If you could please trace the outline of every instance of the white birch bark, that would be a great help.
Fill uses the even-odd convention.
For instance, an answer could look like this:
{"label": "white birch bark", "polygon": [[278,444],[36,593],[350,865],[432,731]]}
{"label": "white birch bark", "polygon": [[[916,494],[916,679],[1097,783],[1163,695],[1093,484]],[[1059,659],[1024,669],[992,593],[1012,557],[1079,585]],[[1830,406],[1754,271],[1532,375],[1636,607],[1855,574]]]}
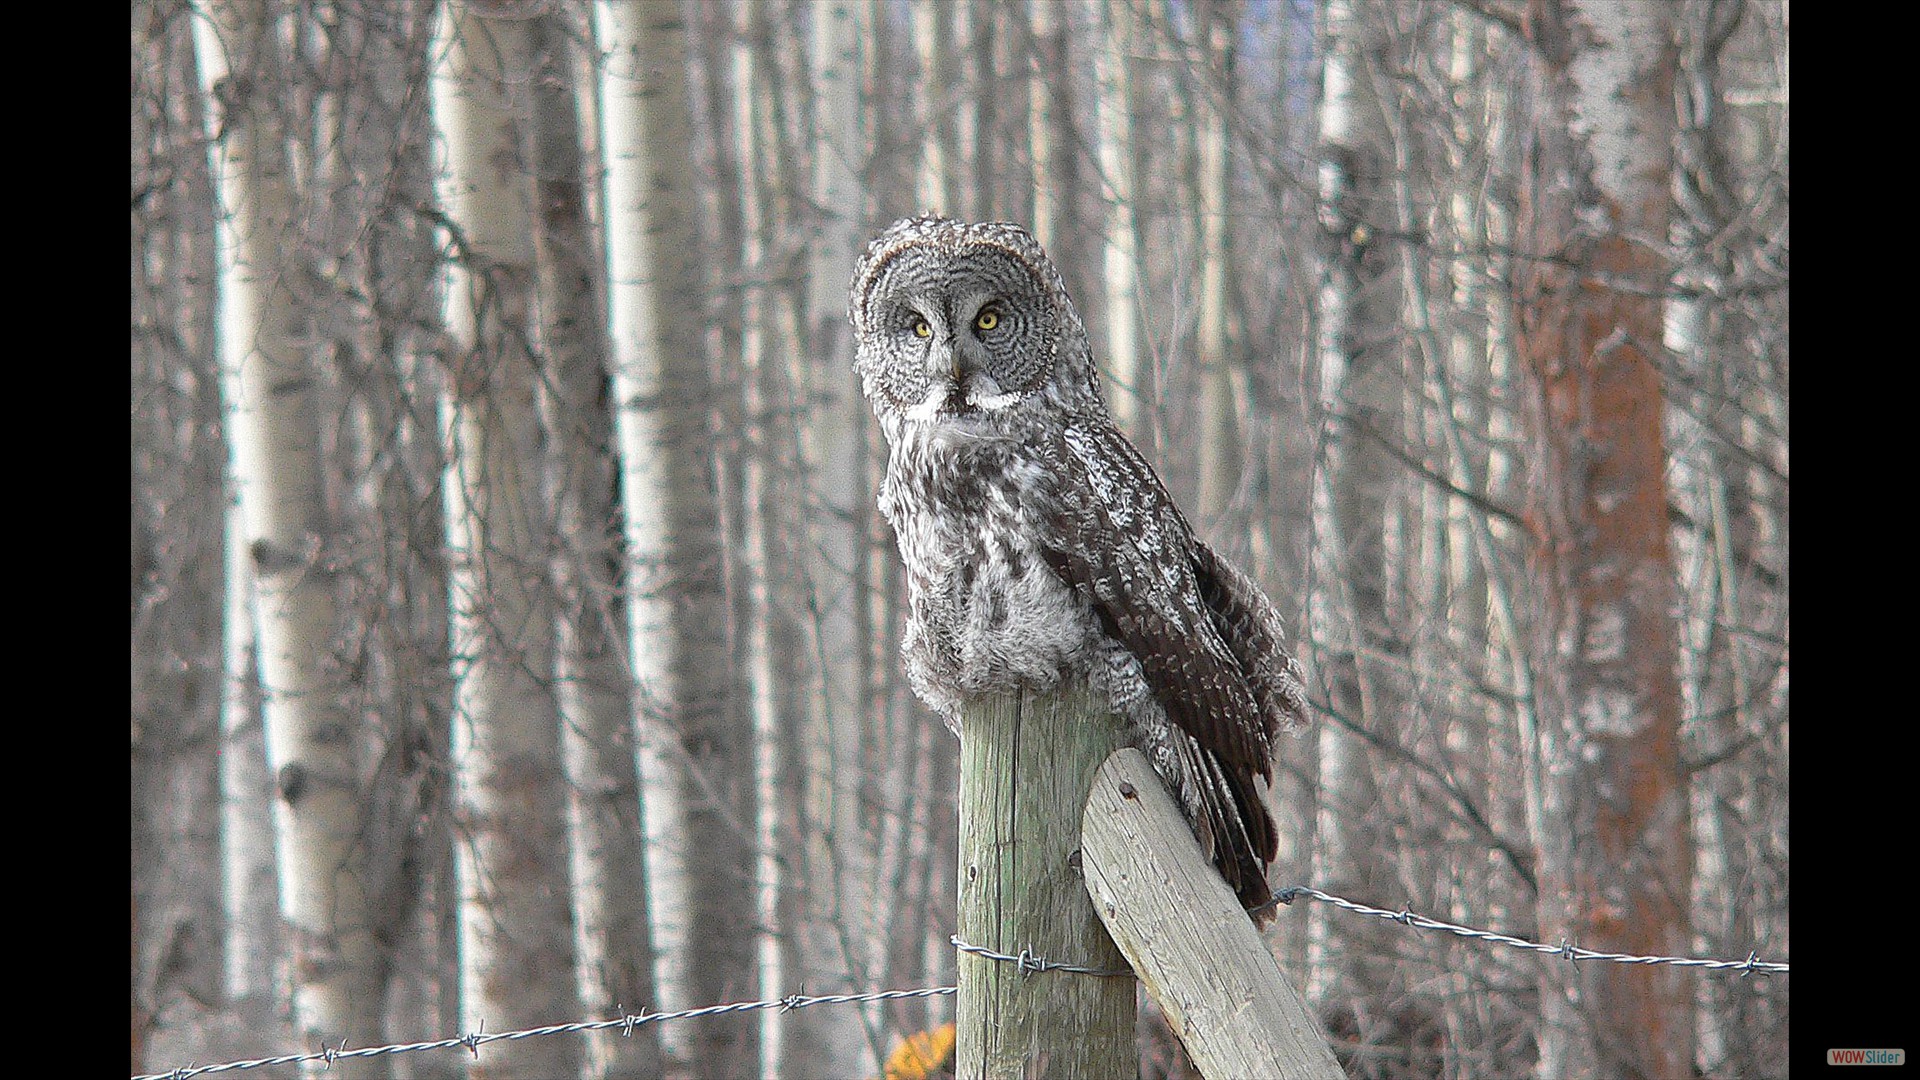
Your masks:
{"label": "white birch bark", "polygon": [[273,1015],[278,985],[277,972],[286,960],[278,900],[273,821],[273,780],[265,752],[264,701],[260,688],[253,583],[244,518],[236,504],[227,511],[227,598],[223,646],[225,679],[221,712],[221,747],[217,762],[219,787],[222,906],[227,923],[225,989],[228,1001],[246,1021],[264,1025]]}
{"label": "white birch bark", "polygon": [[[753,44],[763,28],[752,23],[765,9],[743,10],[741,27],[732,54],[739,159],[741,163],[742,266],[750,283],[742,297],[741,378],[744,451],[741,458],[742,508],[740,568],[746,593],[746,666],[750,700],[754,810],[752,902],[756,923],[753,946],[756,996],[765,1001],[782,996],[785,977],[780,937],[793,929],[783,925],[780,897],[783,880],[779,812],[781,802],[782,734],[775,685],[767,507],[772,495],[769,485],[770,443],[767,347],[770,303],[763,281],[769,224],[762,194],[765,175],[771,169]],[[768,1080],[780,1075],[787,1027],[784,1014],[770,1010],[759,1013],[758,1077]]]}
{"label": "white birch bark", "polygon": [[[1315,738],[1319,796],[1316,802],[1312,880],[1321,882],[1350,855],[1340,833],[1338,793],[1346,791],[1352,739],[1324,724],[1316,726]],[[1317,337],[1315,348],[1319,371],[1323,439],[1329,439],[1347,367],[1342,340],[1347,334],[1353,287],[1332,265],[1323,265],[1317,293]],[[1353,17],[1346,0],[1329,0],[1322,11],[1325,20],[1320,123],[1322,141],[1335,146],[1350,134],[1355,106],[1350,52],[1340,43]],[[1308,978],[1303,992],[1316,1012],[1325,1012],[1336,992],[1341,969],[1335,954],[1334,930],[1326,913],[1308,911]],[[1328,558],[1317,566],[1312,580],[1323,583],[1310,602],[1321,648],[1340,648],[1338,635],[1351,637],[1351,627],[1341,630],[1337,612],[1350,609],[1336,587],[1344,575],[1336,559]],[[1334,489],[1332,451],[1316,471],[1312,507],[1318,538],[1313,548],[1317,557],[1332,547]],[[1337,157],[1324,156],[1318,171],[1322,229],[1339,227],[1329,206],[1344,197],[1350,181]]]}
{"label": "white birch bark", "polygon": [[[283,16],[263,1],[215,3],[194,28],[205,93],[214,182],[222,210],[218,224],[220,291],[218,338],[229,410],[228,432],[245,542],[254,567],[256,624],[269,764],[277,785],[273,822],[280,876],[280,908],[291,933],[295,1024],[309,1044],[369,1044],[381,1039],[386,957],[368,909],[361,778],[355,733],[334,684],[332,658],[337,604],[320,554],[328,537],[314,387],[299,310],[289,289],[296,218],[286,123],[277,91],[286,78]],[[382,1058],[340,1062],[346,1076],[385,1076]]]}
{"label": "white birch bark", "polygon": [[929,210],[949,216],[964,216],[966,193],[961,190],[960,176],[963,165],[961,122],[965,111],[957,107],[956,88],[959,82],[960,52],[953,45],[961,39],[961,24],[966,20],[963,5],[946,0],[915,0],[912,10],[913,39],[920,67],[922,156],[918,179],[918,210]]}
{"label": "white birch bark", "polygon": [[[703,341],[708,315],[697,232],[686,15],[677,4],[602,3],[594,10],[604,56],[602,102],[617,428],[627,529],[631,647],[642,699],[643,784],[648,794],[648,861],[663,1000],[669,1004],[708,1004],[751,993],[754,933],[751,733],[737,692],[737,660],[729,653],[719,506],[708,423],[715,403]],[[714,1074],[747,1075],[758,1067],[757,1034],[734,1017],[721,1017],[664,1032],[670,1048]]]}
{"label": "white birch bark", "polygon": [[[533,64],[531,12],[509,3],[455,3],[441,14],[432,104],[446,147],[442,200],[458,233],[446,297],[448,331],[456,352],[444,420],[452,651],[456,659],[452,748],[459,885],[462,1014],[471,1030],[485,1022],[493,1031],[551,1023],[578,1016],[558,714],[554,682],[554,610],[549,563],[552,524],[542,483],[544,437],[536,400],[533,188],[527,162]],[[474,1066],[476,1076],[572,1075],[580,1066],[578,1041],[534,1038],[489,1046]]]}
{"label": "white birch bark", "polygon": [[[556,668],[564,761],[567,777],[579,996],[591,1016],[633,1010],[657,1000],[645,860],[644,821],[622,600],[612,416],[604,395],[608,358],[600,241],[590,227],[583,141],[598,145],[597,117],[591,118],[591,65],[575,52],[570,40],[587,26],[586,12],[560,8],[540,15],[533,23],[537,53],[534,145],[539,306],[549,354],[540,403],[553,446],[548,475],[560,540],[553,564],[559,595]],[[586,1075],[601,1079],[654,1077],[661,1072],[660,1024],[594,1033],[587,1038]]]}
{"label": "white birch bark", "polygon": [[1066,62],[1070,8],[1064,5],[1039,3],[1028,5],[1029,35],[1034,42],[1033,72],[1029,82],[1028,133],[1033,179],[1033,234],[1059,265],[1063,261],[1066,235],[1076,227],[1071,201],[1077,196],[1071,106],[1071,69]]}
{"label": "white birch bark", "polygon": [[[648,46],[660,50],[642,5],[603,1],[594,6],[595,30],[601,55],[600,109],[605,192],[603,201],[609,263],[608,296],[617,436],[626,552],[628,648],[637,698],[641,781],[646,803],[646,865],[657,955],[683,957],[686,949],[686,874],[673,754],[667,748],[677,644],[673,631],[673,601],[665,587],[671,550],[667,515],[670,449],[663,419],[656,406],[665,385],[660,325],[666,305],[652,286],[654,252],[692,243],[691,206],[656,201],[651,188],[666,144],[650,128],[662,119],[650,113],[647,92],[657,63],[685,63],[684,30],[679,31],[678,54],[663,57],[641,51]],[[686,974],[678,965],[656,964],[657,991],[663,1004],[684,1002]],[[680,1032],[666,1030],[661,1037],[668,1048],[681,1047]],[[676,133],[690,135],[684,119]]]}
{"label": "white birch bark", "polygon": [[1106,367],[1110,409],[1119,427],[1137,444],[1150,453],[1151,422],[1146,415],[1146,363],[1140,307],[1139,253],[1133,120],[1135,99],[1132,54],[1136,35],[1131,0],[1106,0],[1104,38],[1095,56],[1098,103],[1098,155],[1107,207],[1102,265],[1107,336]]}
{"label": "white birch bark", "polygon": [[[1212,105],[1198,105],[1195,124],[1198,147],[1201,274],[1197,344],[1201,378],[1197,520],[1206,526],[1218,521],[1228,508],[1237,489],[1242,461],[1233,361],[1229,354],[1229,308],[1228,304],[1229,218],[1232,196],[1226,113],[1232,101],[1233,85],[1224,77]],[[1196,8],[1205,21],[1194,29],[1196,45],[1208,66],[1230,73],[1235,24],[1230,9],[1207,3]]]}
{"label": "white birch bark", "polygon": [[[1317,555],[1315,617],[1324,628],[1323,663],[1334,706],[1354,726],[1389,723],[1399,699],[1382,654],[1389,645],[1387,600],[1391,555],[1387,549],[1393,471],[1368,424],[1396,436],[1401,392],[1399,358],[1387,329],[1401,317],[1376,244],[1381,226],[1388,139],[1365,73],[1370,38],[1364,10],[1344,0],[1332,0],[1325,9],[1318,222],[1323,230],[1317,351],[1326,458],[1316,477],[1314,513]],[[1312,879],[1333,891],[1364,895],[1388,877],[1389,860],[1380,838],[1382,794],[1364,738],[1331,721],[1317,727],[1319,780]],[[1359,1026],[1362,1042],[1383,1036],[1367,1026],[1384,1015],[1368,1005],[1388,986],[1388,935],[1379,928],[1331,922],[1327,911],[1309,911],[1309,950],[1314,957],[1307,995],[1316,1008]]]}
{"label": "white birch bark", "polygon": [[[887,750],[876,735],[881,717],[867,710],[875,678],[871,592],[878,576],[888,572],[887,550],[866,542],[876,514],[875,477],[866,442],[872,420],[850,372],[853,346],[846,314],[848,277],[875,222],[867,219],[868,195],[860,175],[868,144],[862,120],[873,57],[873,5],[867,0],[834,0],[814,6],[809,47],[814,75],[811,199],[827,212],[809,249],[807,315],[812,348],[797,351],[792,380],[816,404],[802,418],[806,491],[818,493],[807,500],[805,589],[812,622],[812,707],[805,744],[806,818],[824,827],[794,840],[806,842],[807,892],[824,898],[811,911],[810,925],[794,927],[810,968],[845,972],[849,985],[873,985],[881,976],[884,937],[844,932],[847,926],[877,926],[887,916],[871,883],[875,850],[870,844],[852,842],[866,831],[858,792],[882,774],[866,755]],[[874,1050],[865,1032],[879,1030],[885,1014],[875,1006],[856,1006],[806,1018],[826,1046]],[[877,1053],[857,1066],[865,1074],[879,1071]]]}

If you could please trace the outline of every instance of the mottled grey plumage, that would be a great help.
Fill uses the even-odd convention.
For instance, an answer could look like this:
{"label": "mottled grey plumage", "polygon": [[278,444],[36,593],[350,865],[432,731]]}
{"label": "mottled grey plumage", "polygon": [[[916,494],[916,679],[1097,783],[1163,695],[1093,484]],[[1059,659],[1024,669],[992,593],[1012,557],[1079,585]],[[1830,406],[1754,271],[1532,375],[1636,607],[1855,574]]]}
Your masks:
{"label": "mottled grey plumage", "polygon": [[1085,330],[1056,270],[1033,238],[1019,226],[924,217],[900,221],[872,241],[853,274],[849,310],[856,338],[856,370],[892,449],[879,507],[895,528],[911,591],[903,654],[913,690],[953,726],[969,697],[1086,678],[1100,692],[1182,806],[1201,844],[1248,908],[1266,903],[1277,836],[1262,794],[1272,778],[1273,737],[1305,722],[1304,688],[1272,606],[1250,579],[1194,537],[1151,467],[1116,429],[1105,407]]}

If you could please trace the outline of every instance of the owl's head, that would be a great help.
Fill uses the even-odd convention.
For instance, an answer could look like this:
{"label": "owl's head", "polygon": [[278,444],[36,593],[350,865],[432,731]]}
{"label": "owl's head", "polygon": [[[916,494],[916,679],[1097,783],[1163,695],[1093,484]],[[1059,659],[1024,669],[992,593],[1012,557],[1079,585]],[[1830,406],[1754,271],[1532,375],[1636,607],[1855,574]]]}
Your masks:
{"label": "owl's head", "polygon": [[880,418],[928,421],[988,415],[1031,404],[1070,410],[1102,407],[1084,329],[1054,265],[1026,229],[1006,223],[971,224],[930,216],[900,220],[872,241],[855,269],[848,306],[856,343],[855,371]]}

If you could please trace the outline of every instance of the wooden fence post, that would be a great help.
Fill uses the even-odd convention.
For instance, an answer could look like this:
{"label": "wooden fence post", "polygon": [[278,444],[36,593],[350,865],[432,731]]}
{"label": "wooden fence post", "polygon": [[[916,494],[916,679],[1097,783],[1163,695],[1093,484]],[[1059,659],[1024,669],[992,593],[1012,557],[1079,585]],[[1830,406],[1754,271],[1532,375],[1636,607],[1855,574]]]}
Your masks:
{"label": "wooden fence post", "polygon": [[[958,923],[961,940],[993,951],[1092,968],[1125,970],[1127,965],[1094,910],[1079,866],[1081,815],[1095,773],[1118,744],[1118,725],[1110,719],[1106,705],[1075,685],[1049,691],[983,699],[967,707],[961,723]],[[1138,1076],[1135,1039],[1136,981],[1131,975],[1108,976],[1062,971],[1026,972],[1017,965],[962,951],[957,958],[958,983],[956,1069],[959,1078],[1124,1078]]]}
{"label": "wooden fence post", "polygon": [[1345,1075],[1316,1023],[1225,882],[1202,855],[1189,827],[1143,754],[1123,748],[1101,766],[1088,799],[1081,834],[1086,885],[1101,919],[1150,994],[1157,1002],[1203,1076],[1211,1078],[1274,1077],[1342,1079]]}

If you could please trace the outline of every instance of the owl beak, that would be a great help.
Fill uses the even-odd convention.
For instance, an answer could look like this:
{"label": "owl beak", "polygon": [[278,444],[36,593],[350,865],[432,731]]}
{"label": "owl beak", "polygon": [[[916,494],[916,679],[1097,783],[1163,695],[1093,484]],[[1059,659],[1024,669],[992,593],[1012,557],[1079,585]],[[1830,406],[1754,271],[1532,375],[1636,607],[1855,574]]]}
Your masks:
{"label": "owl beak", "polygon": [[984,370],[984,357],[977,354],[978,345],[955,335],[943,342],[942,346],[946,351],[943,365],[947,373],[955,383],[963,385]]}
{"label": "owl beak", "polygon": [[969,368],[958,342],[949,337],[936,340],[928,358],[931,372],[940,377],[959,383],[965,381]]}

